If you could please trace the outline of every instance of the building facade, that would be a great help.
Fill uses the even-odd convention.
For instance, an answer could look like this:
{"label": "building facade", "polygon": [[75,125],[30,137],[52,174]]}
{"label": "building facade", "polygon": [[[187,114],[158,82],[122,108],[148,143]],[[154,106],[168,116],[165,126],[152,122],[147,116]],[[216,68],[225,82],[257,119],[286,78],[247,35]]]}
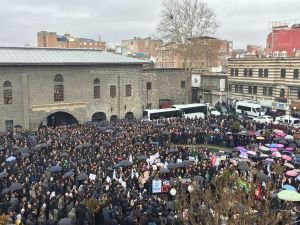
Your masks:
{"label": "building facade", "polygon": [[182,69],[164,69],[150,68],[143,71],[142,94],[143,103],[143,108],[148,109],[155,109],[169,107],[173,104],[185,104],[185,90],[186,86],[191,84],[186,84],[184,70]]}
{"label": "building facade", "polygon": [[163,41],[159,39],[153,39],[150,37],[144,38],[134,37],[136,38],[121,41],[121,46],[119,46],[120,50],[117,52],[123,55],[126,55],[131,56],[137,58],[149,59],[153,56],[155,55],[155,49],[163,44]]}
{"label": "building facade", "polygon": [[28,48],[0,48],[0,100],[1,109],[0,114],[0,130],[7,130],[12,128],[16,125],[20,125],[25,129],[36,129],[42,122],[51,125],[60,124],[64,122],[76,122],[83,123],[87,121],[109,119],[134,117],[139,118],[142,116],[143,104],[141,84],[143,66],[146,62],[139,60],[101,51],[93,50]]}
{"label": "building facade", "polygon": [[266,51],[267,55],[273,56],[276,57],[291,57],[296,56],[297,53],[300,49],[300,21],[295,20],[297,21],[292,21],[272,22],[271,27],[272,31],[268,34],[266,44]]}
{"label": "building facade", "polygon": [[197,103],[202,102],[206,102],[212,104],[210,105],[214,105],[217,103],[227,102],[227,75],[222,73],[212,73],[207,71],[194,69],[192,72],[192,78],[191,82],[192,90],[192,102]]}
{"label": "building facade", "polygon": [[300,58],[286,57],[288,58],[251,58],[229,59],[228,80],[228,100],[230,104],[237,100],[249,100],[257,102],[265,108],[265,110],[281,110],[289,113],[291,109],[296,110],[300,110],[300,78],[299,74],[300,66]]}
{"label": "building facade", "polygon": [[54,32],[41,31],[37,33],[38,45],[38,47],[42,47],[42,48],[46,47],[51,48],[77,48],[92,49],[105,50],[106,48],[106,42],[85,38],[77,38],[70,35],[71,34],[58,35]]}

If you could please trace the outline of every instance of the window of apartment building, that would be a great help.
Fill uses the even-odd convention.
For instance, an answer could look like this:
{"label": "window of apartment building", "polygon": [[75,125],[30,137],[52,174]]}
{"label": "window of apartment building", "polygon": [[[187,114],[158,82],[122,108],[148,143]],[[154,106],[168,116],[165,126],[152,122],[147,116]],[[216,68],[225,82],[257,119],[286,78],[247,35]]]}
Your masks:
{"label": "window of apartment building", "polygon": [[237,68],[235,68],[235,76],[238,76],[239,72],[239,69]]}
{"label": "window of apartment building", "polygon": [[5,81],[3,85],[3,94],[4,104],[12,104],[12,85],[10,81]]}
{"label": "window of apartment building", "polygon": [[229,89],[229,92],[232,92],[232,84],[229,84],[229,88],[228,86]]}
{"label": "window of apartment building", "polygon": [[264,77],[268,77],[268,69],[266,67],[264,70]]}
{"label": "window of apartment building", "polygon": [[299,69],[294,69],[293,75],[294,79],[299,79]]}
{"label": "window of apartment building", "polygon": [[253,75],[252,67],[251,69],[250,67],[248,74],[248,76],[252,77]]}
{"label": "window of apartment building", "polygon": [[281,70],[281,78],[285,78],[286,76],[286,70],[287,69],[283,68]]}
{"label": "window of apartment building", "polygon": [[115,98],[116,96],[116,85],[110,85],[110,96],[111,98]]}
{"label": "window of apartment building", "polygon": [[100,97],[100,81],[97,77],[95,80],[94,78],[94,99],[99,99]]}
{"label": "window of apartment building", "polygon": [[281,88],[283,89],[280,89],[280,97],[283,98],[285,97],[285,89]]}
{"label": "window of apartment building", "polygon": [[238,93],[238,87],[240,86],[236,85],[235,86],[235,93]]}
{"label": "window of apartment building", "polygon": [[247,73],[248,71],[245,67],[244,72],[244,76],[247,76]]}
{"label": "window of apartment building", "polygon": [[146,85],[147,90],[151,90],[152,88],[152,83],[151,82],[147,82]]}
{"label": "window of apartment building", "polygon": [[268,89],[268,96],[272,96],[273,94],[273,89],[274,88],[270,87]]}
{"label": "window of apartment building", "polygon": [[259,78],[260,77],[264,76],[263,75],[263,69],[261,67],[258,71]]}
{"label": "window of apartment building", "polygon": [[298,90],[298,96],[297,96],[299,100],[300,98],[300,90]]}
{"label": "window of apartment building", "polygon": [[5,123],[5,127],[6,131],[12,131],[13,129],[13,120],[6,120]]}
{"label": "window of apartment building", "polygon": [[230,71],[231,76],[234,76],[234,68],[231,68]]}
{"label": "window of apartment building", "polygon": [[185,81],[181,81],[181,88],[185,88]]}
{"label": "window of apartment building", "polygon": [[257,94],[257,86],[253,86],[253,94]]}
{"label": "window of apartment building", "polygon": [[268,88],[267,87],[263,87],[263,95],[266,96],[267,96],[268,92]]}
{"label": "window of apartment building", "polygon": [[55,74],[54,81],[54,100],[55,102],[64,101],[64,80],[61,74],[57,74],[56,76]]}
{"label": "window of apartment building", "polygon": [[240,85],[239,88],[239,92],[242,93],[243,93],[243,85]]}
{"label": "window of apartment building", "polygon": [[131,97],[132,95],[132,88],[131,84],[127,84],[125,87],[125,96],[127,97]]}
{"label": "window of apartment building", "polygon": [[248,86],[248,94],[252,94],[252,86]]}

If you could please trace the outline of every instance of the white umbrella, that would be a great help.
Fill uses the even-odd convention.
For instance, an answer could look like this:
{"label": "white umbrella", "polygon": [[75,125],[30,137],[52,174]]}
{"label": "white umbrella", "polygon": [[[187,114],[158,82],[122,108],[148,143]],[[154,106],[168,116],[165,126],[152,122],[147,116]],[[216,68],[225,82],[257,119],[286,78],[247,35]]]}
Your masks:
{"label": "white umbrella", "polygon": [[284,166],[289,168],[294,169],[295,168],[294,165],[293,165],[290,163],[284,163]]}
{"label": "white umbrella", "polygon": [[286,135],[285,138],[287,140],[293,140],[295,138],[291,135]]}

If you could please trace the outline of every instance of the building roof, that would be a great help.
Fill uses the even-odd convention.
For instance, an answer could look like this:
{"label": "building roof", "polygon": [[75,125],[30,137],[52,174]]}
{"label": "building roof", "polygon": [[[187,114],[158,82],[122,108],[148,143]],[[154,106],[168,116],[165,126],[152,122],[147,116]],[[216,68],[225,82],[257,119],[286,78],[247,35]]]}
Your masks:
{"label": "building roof", "polygon": [[79,49],[71,49],[49,48],[43,48],[21,47],[0,47],[0,65],[65,65],[94,65],[101,64],[99,65],[108,64],[126,64],[124,65],[133,64],[147,64],[150,63],[146,61],[128,57],[111,53],[97,50]]}

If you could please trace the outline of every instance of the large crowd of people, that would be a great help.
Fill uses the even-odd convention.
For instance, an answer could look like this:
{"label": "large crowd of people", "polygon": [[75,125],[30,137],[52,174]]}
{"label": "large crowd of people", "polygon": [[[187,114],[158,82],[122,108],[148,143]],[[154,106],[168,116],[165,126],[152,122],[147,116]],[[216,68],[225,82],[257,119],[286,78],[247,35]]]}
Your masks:
{"label": "large crowd of people", "polygon": [[[182,224],[182,218],[175,204],[176,186],[171,182],[179,178],[188,183],[196,182],[199,189],[204,190],[224,169],[229,168],[239,177],[250,184],[254,178],[249,170],[255,168],[264,175],[256,192],[256,202],[266,199],[265,183],[270,182],[274,187],[272,192],[277,193],[287,185],[293,187],[296,194],[300,189],[297,166],[297,150],[299,143],[289,134],[273,130],[271,124],[256,124],[251,120],[239,120],[233,116],[221,116],[202,119],[189,119],[181,118],[163,119],[155,121],[125,120],[94,122],[78,125],[70,125],[54,127],[42,127],[34,132],[20,130],[2,133],[0,140],[0,215],[8,216],[8,224],[45,225],[65,224],[80,225],[98,224],[103,225],[169,225]],[[153,189],[153,180],[168,181],[165,189],[156,195]],[[274,172],[275,164],[281,165],[284,169],[280,174]],[[219,146],[220,150],[208,148],[209,145]],[[294,210],[292,215],[297,219],[298,211]],[[189,224],[188,219],[185,224]]]}

